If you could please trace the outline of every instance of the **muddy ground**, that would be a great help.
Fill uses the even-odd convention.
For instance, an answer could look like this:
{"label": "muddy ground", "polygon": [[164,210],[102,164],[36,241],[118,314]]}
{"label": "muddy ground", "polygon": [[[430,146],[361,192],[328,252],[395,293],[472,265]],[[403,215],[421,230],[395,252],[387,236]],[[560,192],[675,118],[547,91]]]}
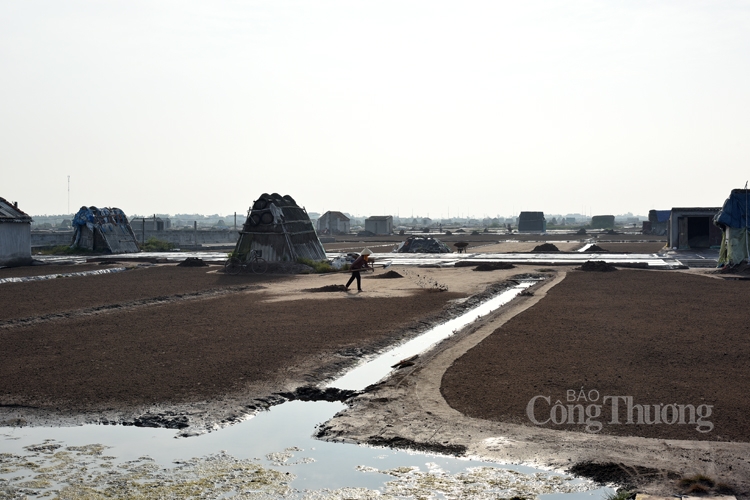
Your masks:
{"label": "muddy ground", "polygon": [[[362,395],[348,401],[352,407],[326,424],[320,435],[328,439],[410,447],[567,469],[577,464],[579,473],[602,476],[652,493],[675,494],[675,478],[700,472],[730,485],[744,498],[750,490],[750,452],[747,410],[748,352],[743,314],[725,314],[721,311],[741,311],[747,283],[696,273],[621,270],[610,273],[582,273],[560,265],[545,283],[456,335]],[[217,266],[198,269],[156,264],[115,274],[0,285],[0,423],[11,425],[101,422],[182,428],[185,435],[239,420],[246,414],[283,400],[282,393],[327,381],[365,356],[417,333],[468,308],[482,292],[519,274],[538,272],[533,266],[479,273],[470,268],[426,269],[393,266],[402,279],[363,279],[364,292],[305,293],[305,289],[336,289],[350,274],[224,277]],[[526,403],[534,395],[550,395],[552,404],[580,386],[603,395],[632,396],[637,404],[713,404],[712,431],[698,436],[693,426],[609,425],[597,433],[586,433],[580,425],[533,425],[524,420]]]}
{"label": "muddy ground", "polygon": [[[363,275],[363,292],[309,293],[304,290],[342,285],[350,274],[291,276],[224,276],[219,267],[185,268],[173,264],[141,267],[114,274],[0,284],[0,422],[13,423],[49,423],[63,418],[73,422],[90,421],[133,422],[146,415],[157,423],[180,427],[199,427],[239,418],[255,408],[265,406],[280,399],[274,394],[322,382],[357,362],[361,356],[410,337],[467,306],[456,301],[480,292],[495,280],[486,273],[467,273],[460,270],[402,270],[404,278],[396,280],[371,279],[388,271]],[[438,292],[445,280],[452,282],[448,291]]]}
{"label": "muddy ground", "polygon": [[[328,439],[387,444],[396,443],[512,462],[529,462],[568,471],[573,465],[590,477],[604,477],[640,491],[668,495],[680,492],[676,479],[701,473],[729,486],[743,499],[750,493],[750,419],[748,346],[746,316],[739,312],[730,320],[716,311],[741,311],[748,283],[727,281],[693,273],[623,270],[610,273],[587,273],[559,268],[559,276],[450,339],[423,356],[413,367],[396,372],[390,379],[350,402],[351,407],[328,423],[323,432]],[[621,396],[632,396],[635,404],[672,404],[713,405],[711,417],[699,419],[714,426],[709,433],[697,433],[698,422],[691,425],[637,425],[625,424],[627,409],[620,405],[620,425],[611,425],[612,415],[605,406],[600,417],[589,420],[603,422],[600,432],[586,432],[586,423],[573,425],[534,425],[527,415],[527,404],[536,395],[550,397],[549,404],[539,398],[532,415],[540,422],[548,418],[554,403],[591,405],[579,397],[582,386],[587,397]],[[569,391],[575,390],[576,401],[568,403]]]}

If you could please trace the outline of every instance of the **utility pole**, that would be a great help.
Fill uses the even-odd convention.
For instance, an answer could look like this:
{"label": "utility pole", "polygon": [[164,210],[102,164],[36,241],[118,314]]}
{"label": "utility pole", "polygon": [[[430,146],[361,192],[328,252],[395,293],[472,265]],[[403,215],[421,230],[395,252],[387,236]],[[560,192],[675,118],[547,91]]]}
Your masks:
{"label": "utility pole", "polygon": [[68,175],[67,178],[67,213],[70,214],[70,175]]}

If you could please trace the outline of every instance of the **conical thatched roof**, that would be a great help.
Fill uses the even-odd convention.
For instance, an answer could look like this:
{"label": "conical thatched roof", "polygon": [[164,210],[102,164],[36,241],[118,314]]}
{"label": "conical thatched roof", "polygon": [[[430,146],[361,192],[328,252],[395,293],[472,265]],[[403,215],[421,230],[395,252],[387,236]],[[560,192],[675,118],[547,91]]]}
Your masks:
{"label": "conical thatched roof", "polygon": [[288,195],[282,196],[276,193],[271,194],[263,193],[254,203],[248,212],[248,216],[241,232],[236,248],[236,253],[243,256],[252,250],[260,251],[262,257],[269,261],[295,261],[299,258],[306,258],[314,260],[322,260],[326,258],[325,251],[321,243],[305,209],[298,206],[293,198]]}

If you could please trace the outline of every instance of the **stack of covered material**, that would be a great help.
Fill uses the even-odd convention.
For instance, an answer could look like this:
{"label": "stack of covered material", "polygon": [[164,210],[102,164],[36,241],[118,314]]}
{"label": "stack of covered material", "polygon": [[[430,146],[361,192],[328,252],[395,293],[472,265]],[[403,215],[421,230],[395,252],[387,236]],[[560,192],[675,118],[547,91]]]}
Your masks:
{"label": "stack of covered material", "polygon": [[714,224],[722,230],[722,239],[718,266],[737,265],[744,261],[748,261],[750,245],[748,237],[748,220],[750,216],[750,190],[744,189],[734,189],[725,202],[721,210],[714,218]]}
{"label": "stack of covered material", "polygon": [[270,194],[264,193],[252,205],[235,249],[235,253],[239,256],[247,255],[251,250],[256,252],[267,261],[294,262],[301,258],[318,261],[326,259],[325,251],[305,209],[298,206],[293,198],[288,195],[282,196],[276,193]]}
{"label": "stack of covered material", "polygon": [[420,236],[411,236],[401,243],[399,245],[394,251],[397,253],[451,253],[451,251],[446,245],[436,238]]}
{"label": "stack of covered material", "polygon": [[98,208],[94,206],[88,207],[83,206],[73,218],[73,225],[75,230],[72,247],[75,247],[91,251],[118,253],[135,253],[140,251],[134,234],[127,218],[123,211],[118,208]]}

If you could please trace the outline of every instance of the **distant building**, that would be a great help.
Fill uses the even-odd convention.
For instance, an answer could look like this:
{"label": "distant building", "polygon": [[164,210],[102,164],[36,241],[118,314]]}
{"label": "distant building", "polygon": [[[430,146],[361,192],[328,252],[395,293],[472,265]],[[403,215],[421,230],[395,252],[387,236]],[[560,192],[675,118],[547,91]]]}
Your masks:
{"label": "distant building", "polygon": [[11,203],[0,197],[0,266],[11,266],[30,265],[32,261],[31,252],[31,217],[18,208],[17,203]]}
{"label": "distant building", "polygon": [[369,231],[376,235],[388,235],[393,233],[393,216],[371,216],[365,220],[365,231]]}
{"label": "distant building", "polygon": [[130,226],[134,232],[144,231],[144,222],[146,231],[161,231],[171,229],[172,226],[170,218],[152,217],[145,217],[147,218],[138,217],[130,220]]}
{"label": "distant building", "polygon": [[72,246],[86,250],[97,252],[122,253],[136,253],[140,251],[133,231],[124,212],[118,208],[98,208],[93,206],[89,207],[83,206],[76,214],[73,220],[74,232]]}
{"label": "distant building", "polygon": [[350,218],[338,211],[329,211],[320,216],[317,222],[318,232],[322,234],[348,234],[350,231]]}
{"label": "distant building", "polygon": [[693,207],[691,208],[672,208],[669,221],[668,232],[668,246],[673,249],[685,250],[692,249],[702,249],[721,246],[722,230],[713,224],[714,217],[721,211],[720,207],[705,208],[701,207]]}
{"label": "distant building", "polygon": [[541,233],[546,232],[546,220],[543,212],[521,212],[518,221],[518,232],[522,232]]}
{"label": "distant building", "polygon": [[669,220],[671,215],[671,210],[652,210],[649,211],[648,220],[643,222],[642,231],[644,234],[665,235],[668,233]]}
{"label": "distant building", "polygon": [[592,217],[590,225],[592,229],[614,229],[615,221],[615,215],[596,215]]}

